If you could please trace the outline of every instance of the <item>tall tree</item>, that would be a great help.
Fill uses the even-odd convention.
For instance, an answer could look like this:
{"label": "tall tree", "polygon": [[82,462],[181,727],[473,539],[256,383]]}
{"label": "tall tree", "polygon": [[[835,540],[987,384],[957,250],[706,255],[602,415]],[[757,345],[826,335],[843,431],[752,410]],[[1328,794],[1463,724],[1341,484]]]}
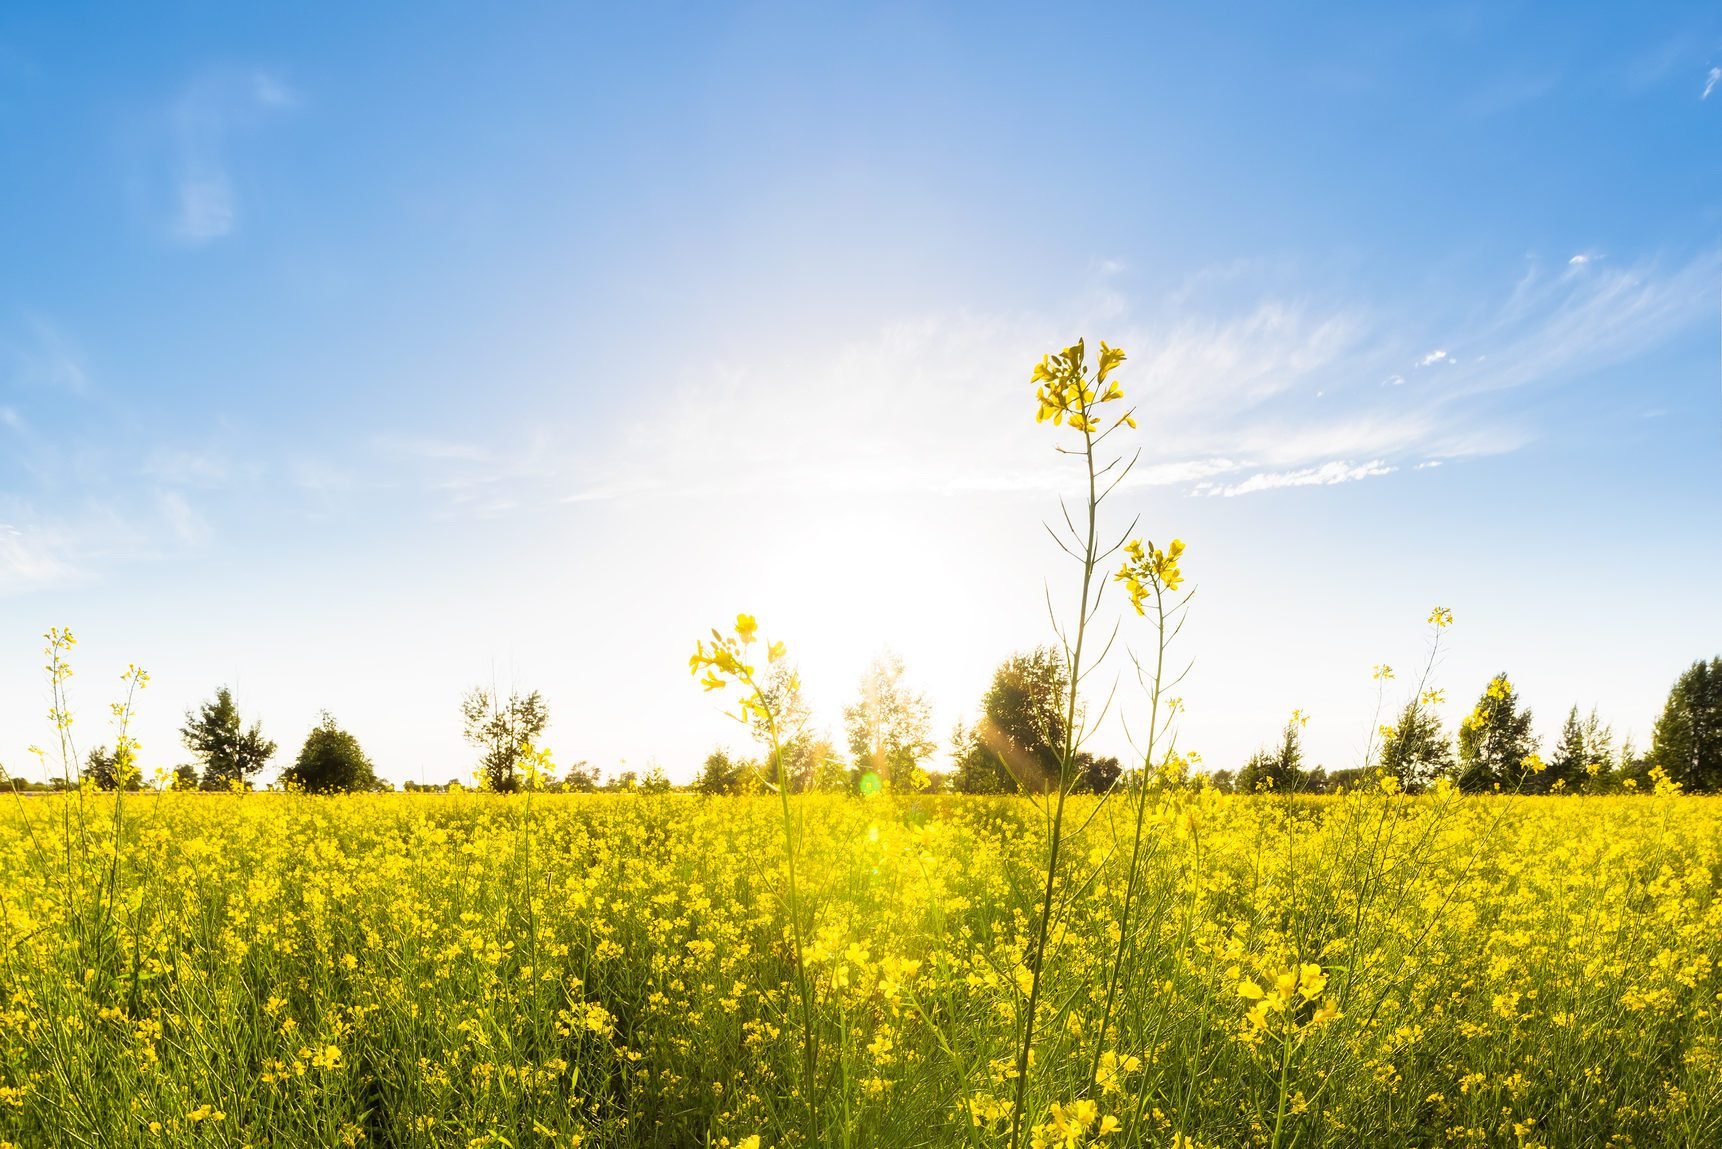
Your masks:
{"label": "tall tree", "polygon": [[1531,732],[1532,714],[1528,708],[1520,711],[1518,696],[1506,674],[1502,672],[1490,680],[1472,712],[1461,723],[1459,733],[1458,783],[1462,789],[1473,792],[1490,790],[1498,786],[1508,789],[1541,789],[1543,784],[1526,763],[1536,751],[1538,743]]}
{"label": "tall tree", "polygon": [[1302,765],[1301,731],[1308,718],[1299,711],[1294,711],[1282,731],[1279,744],[1273,748],[1261,750],[1254,754],[1238,772],[1234,784],[1239,793],[1250,793],[1265,790],[1284,792],[1300,789],[1306,778]]}
{"label": "tall tree", "polygon": [[1071,791],[1080,793],[1103,794],[1109,792],[1122,776],[1122,767],[1118,758],[1112,756],[1098,757],[1088,752],[1079,752],[1076,756],[1076,776]]}
{"label": "tall tree", "polygon": [[1614,754],[1612,730],[1600,720],[1597,710],[1593,708],[1588,717],[1581,719],[1577,705],[1573,705],[1565,720],[1548,764],[1548,789],[1568,791],[1597,787],[1612,768]]}
{"label": "tall tree", "polygon": [[924,696],[909,689],[903,680],[905,669],[900,658],[886,652],[874,660],[861,681],[857,701],[843,712],[854,767],[861,773],[872,772],[887,789],[905,785],[914,769],[936,749],[930,737],[930,708]]}
{"label": "tall tree", "polygon": [[728,753],[720,747],[708,755],[691,787],[700,794],[717,795],[728,793],[732,788],[736,774],[736,769]]}
{"label": "tall tree", "polygon": [[952,768],[952,787],[956,792],[972,794],[998,794],[1015,792],[1018,788],[1015,778],[1005,766],[1001,756],[988,747],[982,736],[983,723],[970,727],[959,722],[953,730],[951,742]]}
{"label": "tall tree", "polygon": [[202,788],[209,790],[222,790],[234,785],[248,785],[251,778],[263,768],[276,751],[276,744],[263,736],[260,721],[244,727],[230,690],[226,685],[219,688],[214,699],[205,703],[198,712],[188,712],[181,733],[185,746],[202,761]]}
{"label": "tall tree", "polygon": [[[131,791],[141,789],[141,780],[136,769],[124,769],[120,754],[109,750],[104,746],[91,750],[87,756],[83,773],[99,790],[112,791],[121,788],[121,780],[124,775],[124,789]],[[0,771],[0,781],[5,777]]]}
{"label": "tall tree", "polygon": [[1655,724],[1650,758],[1653,765],[1661,765],[1671,780],[1690,792],[1722,790],[1722,655],[1707,662],[1698,659],[1677,679]]}
{"label": "tall tree", "polygon": [[1048,645],[1023,654],[1013,655],[998,667],[983,699],[981,719],[972,730],[962,733],[968,745],[957,748],[958,789],[984,791],[989,768],[998,791],[1009,792],[1021,789],[1041,793],[1058,787],[1060,769],[1059,758],[1063,748],[1068,674],[1063,655]]}
{"label": "tall tree", "polygon": [[520,787],[520,768],[526,752],[541,736],[548,723],[548,708],[537,690],[525,696],[513,692],[505,703],[500,695],[482,687],[471,690],[462,701],[465,740],[481,750],[479,769],[487,788],[501,792],[513,792]]}
{"label": "tall tree", "polygon": [[[590,765],[585,759],[569,765],[559,785],[563,791],[573,793],[590,793],[598,791],[601,787],[600,768]],[[634,771],[623,771],[623,775],[629,779],[624,788],[632,790],[638,783],[638,774]]]}
{"label": "tall tree", "polygon": [[[829,743],[818,737],[810,728],[811,709],[803,693],[798,668],[781,659],[771,664],[761,692],[775,726],[781,762],[773,761],[767,764],[767,779],[775,785],[786,775],[793,792],[798,792],[812,788],[821,757],[830,753]],[[771,731],[762,712],[751,712],[749,726],[756,740],[766,747],[772,745]]]}
{"label": "tall tree", "polygon": [[282,773],[282,780],[308,793],[334,793],[375,790],[379,784],[372,764],[353,735],[339,727],[332,715],[324,711],[318,725],[310,731],[294,764]]}
{"label": "tall tree", "polygon": [[1437,778],[1451,773],[1453,768],[1453,748],[1435,711],[1416,697],[1409,701],[1383,740],[1380,764],[1383,769],[1394,776],[1402,788],[1409,792],[1418,792]]}

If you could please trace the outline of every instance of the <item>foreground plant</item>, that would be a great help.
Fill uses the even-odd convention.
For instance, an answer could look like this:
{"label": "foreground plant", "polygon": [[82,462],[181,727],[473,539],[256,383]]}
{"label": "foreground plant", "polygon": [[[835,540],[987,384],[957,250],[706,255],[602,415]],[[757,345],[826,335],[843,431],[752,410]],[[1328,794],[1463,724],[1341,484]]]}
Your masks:
{"label": "foreground plant", "polygon": [[1025,1108],[1039,1011],[1046,980],[1048,946],[1065,847],[1067,801],[1076,778],[1076,759],[1083,733],[1079,701],[1083,678],[1099,661],[1088,648],[1088,631],[1100,608],[1104,579],[1096,586],[1096,571],[1120,544],[1103,544],[1099,521],[1101,505],[1127,475],[1134,461],[1117,456],[1102,464],[1096,451],[1120,428],[1137,426],[1132,408],[1114,415],[1108,404],[1121,403],[1125,395],[1112,374],[1126,359],[1123,350],[1101,343],[1098,357],[1091,370],[1082,340],[1058,353],[1044,356],[1034,369],[1031,381],[1036,384],[1036,422],[1069,428],[1081,438],[1076,446],[1057,445],[1058,452],[1081,460],[1087,484],[1081,527],[1064,507],[1065,536],[1052,532],[1061,549],[1079,564],[1081,573],[1074,625],[1067,630],[1057,626],[1067,665],[1067,693],[1061,745],[1057,747],[1057,771],[1047,809],[1044,879],[1024,961],[1027,971],[1026,1001],[1022,1008],[1014,1076],[1014,1099],[1010,1116],[1009,1145],[1020,1145],[1025,1128]]}
{"label": "foreground plant", "polygon": [[[813,986],[805,964],[802,914],[797,882],[797,836],[789,795],[790,785],[776,700],[780,693],[758,675],[750,651],[759,638],[757,621],[749,614],[738,614],[733,632],[727,635],[713,628],[711,642],[699,641],[689,661],[690,673],[697,675],[704,671],[700,684],[709,692],[733,688],[737,690],[736,710],[728,716],[756,731],[763,731],[776,774],[774,785],[779,796],[787,875],[787,910],[790,920],[796,982],[801,1008],[803,1088],[809,1144],[818,1144],[820,1124],[818,1097],[818,1039],[814,1016]],[[786,655],[783,642],[765,642],[767,663],[775,664]],[[790,682],[790,694],[800,685]]]}
{"label": "foreground plant", "polygon": [[1165,695],[1167,690],[1175,688],[1189,668],[1168,680],[1166,662],[1168,649],[1184,624],[1193,590],[1178,594],[1185,579],[1180,563],[1186,545],[1176,538],[1165,548],[1133,538],[1124,545],[1125,559],[1113,579],[1124,584],[1135,615],[1152,620],[1156,647],[1151,668],[1137,662],[1137,672],[1148,697],[1148,716],[1138,777],[1130,792],[1131,845],[1118,921],[1118,939],[1112,956],[1090,1072],[1096,1081],[1101,1081],[1108,1036],[1118,995],[1127,978],[1127,967],[1147,851],[1151,845],[1153,780],[1183,783],[1183,770],[1168,770],[1179,761],[1170,727],[1182,703]]}

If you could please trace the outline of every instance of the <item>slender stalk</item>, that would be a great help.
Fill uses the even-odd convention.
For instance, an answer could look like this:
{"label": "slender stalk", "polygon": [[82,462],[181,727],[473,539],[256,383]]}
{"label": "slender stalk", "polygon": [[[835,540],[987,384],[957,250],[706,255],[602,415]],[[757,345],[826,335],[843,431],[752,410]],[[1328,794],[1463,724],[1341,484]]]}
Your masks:
{"label": "slender stalk", "polygon": [[1098,1074],[1128,946],[1134,901],[1140,878],[1141,858],[1145,836],[1149,772],[1152,768],[1159,734],[1158,723],[1167,641],[1165,603],[1161,585],[1157,580],[1153,585],[1155,598],[1157,639],[1156,660],[1150,700],[1150,718],[1141,780],[1135,792],[1135,813],[1133,842],[1120,914],[1119,940],[1114,953],[1089,1076],[1090,1082]]}
{"label": "slender stalk", "polygon": [[1048,831],[1046,874],[1030,966],[1030,986],[1024,1014],[1021,1042],[1016,1061],[1016,1078],[1009,1144],[1014,1147],[1021,1142],[1028,1075],[1036,1017],[1044,976],[1045,956],[1059,869],[1065,804],[1071,785],[1071,770],[1075,752],[1077,711],[1085,634],[1091,612],[1090,595],[1093,573],[1097,564],[1097,477],[1094,462],[1094,434],[1085,426],[1083,451],[1088,477],[1087,528],[1075,640],[1070,650],[1066,718],[1059,764],[1057,795]]}
{"label": "slender stalk", "polygon": [[809,1144],[818,1144],[819,1126],[817,1095],[817,1037],[814,1029],[812,992],[803,958],[803,938],[797,880],[794,822],[789,797],[789,780],[774,713],[764,691],[749,674],[744,680],[753,691],[765,720],[774,764],[777,771],[777,787],[780,797],[787,868],[788,908],[791,921],[795,965],[802,1013],[804,1082],[809,1124]]}

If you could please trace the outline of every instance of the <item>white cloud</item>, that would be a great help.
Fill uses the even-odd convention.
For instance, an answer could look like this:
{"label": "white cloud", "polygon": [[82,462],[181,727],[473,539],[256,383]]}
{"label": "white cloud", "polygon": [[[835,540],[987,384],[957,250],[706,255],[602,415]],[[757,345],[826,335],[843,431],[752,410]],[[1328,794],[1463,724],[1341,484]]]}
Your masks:
{"label": "white cloud", "polygon": [[39,315],[28,314],[23,317],[22,330],[10,336],[0,331],[0,380],[29,388],[64,391],[76,395],[84,395],[89,389],[89,379],[80,349],[55,323]]}
{"label": "white cloud", "polygon": [[373,438],[372,443],[375,450],[389,456],[403,460],[485,462],[491,458],[489,449],[474,443],[412,435],[394,432],[386,432]]}
{"label": "white cloud", "polygon": [[176,238],[191,244],[203,244],[225,236],[235,227],[236,213],[231,186],[226,173],[217,171],[200,174],[188,173],[182,177],[178,189],[179,204],[173,228]]}
{"label": "white cloud", "polygon": [[266,118],[297,107],[299,95],[281,78],[267,71],[209,72],[190,83],[175,102],[170,116],[173,147],[173,203],[170,233],[180,242],[194,246],[209,244],[234,232],[239,224],[239,203],[229,155],[234,136],[254,128]]}
{"label": "white cloud", "polygon": [[180,449],[161,448],[151,452],[146,458],[142,468],[144,474],[161,482],[177,486],[213,486],[223,484],[229,477],[231,469],[226,458],[214,453]]}
{"label": "white cloud", "polygon": [[1651,262],[1633,266],[1591,264],[1584,275],[1545,274],[1533,266],[1504,303],[1485,303],[1467,341],[1488,351],[1468,365],[1459,382],[1447,385],[1452,399],[1540,383],[1553,384],[1626,361],[1654,347],[1691,324],[1714,313],[1716,285],[1722,262],[1712,251],[1670,270]]}
{"label": "white cloud", "polygon": [[1722,67],[1711,67],[1706,76],[1706,80],[1701,95],[1701,100],[1707,100],[1715,89],[1722,83]]}
{"label": "white cloud", "polygon": [[[1119,376],[1131,400],[1140,403],[1142,461],[1126,485],[1212,489],[1230,494],[1361,479],[1425,461],[1510,453],[1535,438],[1544,406],[1481,400],[1479,395],[1536,383],[1553,386],[1637,354],[1699,317],[1715,260],[1707,256],[1676,270],[1590,266],[1584,276],[1529,274],[1495,292],[1472,290],[1474,313],[1438,313],[1412,299],[1398,311],[1281,295],[1227,308],[1204,307],[1202,291],[1179,296],[1165,319],[1143,320],[1139,299],[1112,321],[1098,319],[1095,297],[1081,294],[1064,315],[951,313],[894,323],[835,347],[806,347],[780,340],[743,362],[665,364],[663,398],[650,415],[623,416],[600,445],[569,450],[580,430],[539,425],[510,451],[489,451],[476,441],[384,437],[377,444],[453,514],[624,498],[1052,491],[1067,490],[1073,474],[1048,428],[1034,426],[1027,366],[1078,331],[1101,335],[1132,352]],[[1459,366],[1448,342],[1422,353],[1436,328],[1473,350],[1438,391],[1407,386],[1395,363]]]}
{"label": "white cloud", "polygon": [[56,552],[55,540],[9,523],[0,522],[0,596],[66,582],[73,573]]}
{"label": "white cloud", "polygon": [[180,543],[192,546],[201,546],[207,543],[212,534],[207,520],[190,505],[183,495],[172,490],[158,493],[157,506],[163,523]]}
{"label": "white cloud", "polygon": [[1278,472],[1259,472],[1236,484],[1224,485],[1204,485],[1198,488],[1211,495],[1230,497],[1268,490],[1292,487],[1334,485],[1392,473],[1397,469],[1383,460],[1375,460],[1355,466],[1345,461],[1333,460],[1318,466]]}

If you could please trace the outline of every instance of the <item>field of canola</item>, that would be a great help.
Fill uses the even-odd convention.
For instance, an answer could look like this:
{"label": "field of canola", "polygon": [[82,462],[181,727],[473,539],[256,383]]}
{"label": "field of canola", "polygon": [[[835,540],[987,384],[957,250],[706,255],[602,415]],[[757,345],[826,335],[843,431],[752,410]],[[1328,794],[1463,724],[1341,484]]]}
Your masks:
{"label": "field of canola", "polygon": [[[9,801],[0,816],[0,1144],[15,1146],[797,1146],[980,1146],[1006,1143],[1027,938],[1044,869],[1042,812],[1029,799],[797,797],[798,874],[817,1037],[814,1105],[805,1099],[800,1004],[784,898],[783,826],[777,801],[685,796],[127,795],[88,794]],[[1123,982],[1109,1011],[1104,1003],[1134,818],[1127,800],[1074,809],[1024,1112],[1030,1141],[1045,1146],[1715,1146],[1722,1143],[1722,900],[1718,900],[1722,800],[1674,797],[1526,799],[1366,794],[1318,800],[1176,792],[1154,797]]]}

